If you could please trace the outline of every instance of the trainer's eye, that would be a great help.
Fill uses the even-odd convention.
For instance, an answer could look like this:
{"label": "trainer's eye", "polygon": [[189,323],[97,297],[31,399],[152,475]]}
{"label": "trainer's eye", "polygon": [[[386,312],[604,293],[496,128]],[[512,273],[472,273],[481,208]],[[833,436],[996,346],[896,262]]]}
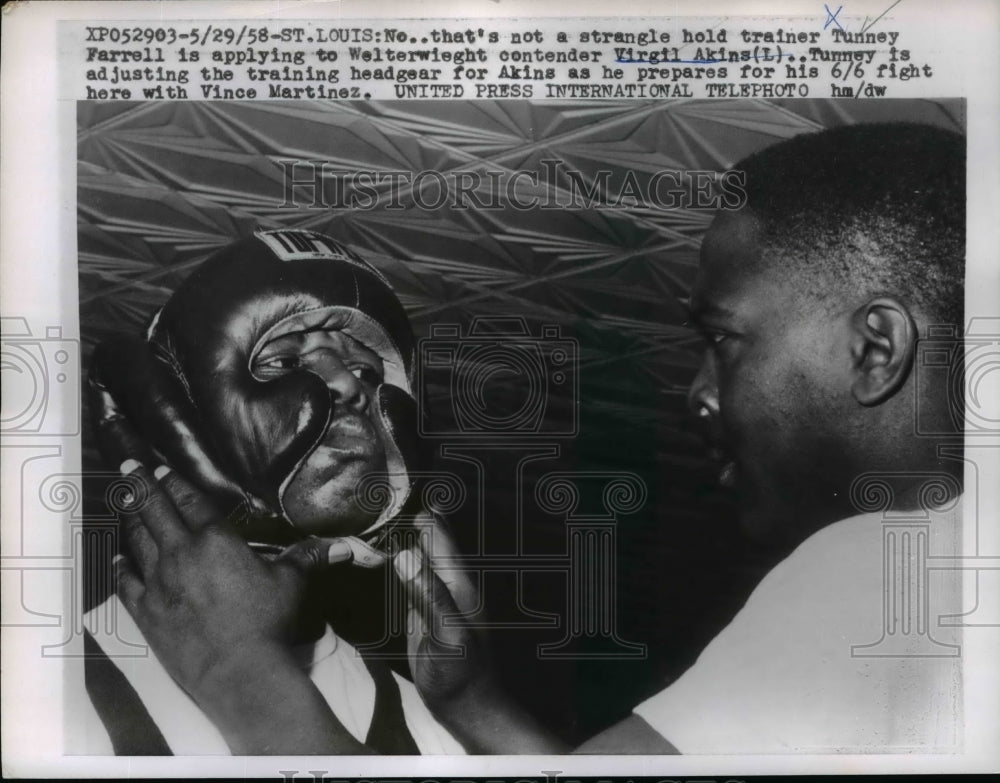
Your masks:
{"label": "trainer's eye", "polygon": [[715,326],[708,326],[702,325],[697,329],[701,336],[708,344],[713,349],[719,349],[733,334],[725,329]]}

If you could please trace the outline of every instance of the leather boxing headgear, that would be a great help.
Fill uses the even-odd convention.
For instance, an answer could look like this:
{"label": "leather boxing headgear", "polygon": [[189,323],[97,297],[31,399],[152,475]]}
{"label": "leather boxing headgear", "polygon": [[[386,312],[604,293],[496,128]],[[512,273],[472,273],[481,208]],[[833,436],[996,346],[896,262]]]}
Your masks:
{"label": "leather boxing headgear", "polygon": [[371,543],[400,511],[411,491],[408,473],[415,469],[419,448],[414,382],[415,341],[406,313],[385,277],[352,251],[327,236],[308,231],[285,229],[258,232],[217,252],[186,279],[152,321],[144,339],[121,339],[99,345],[94,356],[89,383],[103,448],[110,428],[123,415],[167,462],[207,490],[238,500],[249,514],[274,514],[295,525],[282,500],[295,474],[325,435],[335,405],[324,380],[305,367],[264,381],[253,373],[254,358],[267,343],[286,334],[318,330],[342,331],[378,355],[383,364],[384,380],[369,403],[384,435],[388,478],[392,486],[387,507],[361,538]]}

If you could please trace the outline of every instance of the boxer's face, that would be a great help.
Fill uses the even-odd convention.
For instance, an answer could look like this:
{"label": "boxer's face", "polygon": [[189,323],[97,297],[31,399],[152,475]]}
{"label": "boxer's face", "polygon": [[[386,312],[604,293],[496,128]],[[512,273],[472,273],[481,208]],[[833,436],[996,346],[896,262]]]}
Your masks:
{"label": "boxer's face", "polygon": [[330,422],[324,437],[295,474],[283,497],[285,512],[298,528],[308,533],[325,536],[359,534],[376,521],[378,512],[361,505],[355,495],[359,482],[369,473],[386,471],[386,454],[382,433],[371,415],[374,391],[383,381],[383,363],[376,354],[346,334],[335,331],[308,331],[284,335],[268,343],[254,360],[254,375],[265,381],[287,373],[308,369],[323,378],[331,394],[333,405]]}

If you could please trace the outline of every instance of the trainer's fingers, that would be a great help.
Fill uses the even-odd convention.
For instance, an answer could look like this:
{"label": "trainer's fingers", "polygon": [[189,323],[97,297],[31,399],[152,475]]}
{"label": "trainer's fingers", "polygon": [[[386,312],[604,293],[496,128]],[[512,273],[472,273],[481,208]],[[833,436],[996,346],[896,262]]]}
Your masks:
{"label": "trainer's fingers", "polygon": [[145,591],[144,584],[127,558],[121,555],[117,555],[113,562],[117,594],[121,602],[132,617],[135,618],[138,610],[138,603]]}
{"label": "trainer's fingers", "polygon": [[155,541],[138,515],[125,512],[120,516],[120,530],[124,536],[125,550],[130,555],[131,564],[144,581],[150,579],[155,569],[158,558],[158,549]]}
{"label": "trainer's fingers", "polygon": [[479,592],[462,563],[462,558],[443,518],[422,510],[415,518],[414,525],[419,531],[419,541],[424,557],[434,563],[434,571],[447,587],[458,608],[465,614],[475,614],[481,609]]}
{"label": "trainer's fingers", "polygon": [[410,661],[414,661],[422,651],[422,647],[423,641],[428,632],[420,613],[417,609],[410,608],[407,612],[407,651]]}
{"label": "trainer's fingers", "polygon": [[423,510],[414,517],[414,527],[420,531],[421,546],[427,554],[431,555],[436,559],[459,560],[460,556],[447,524],[441,516]]}
{"label": "trainer's fingers", "polygon": [[353,556],[353,550],[347,542],[339,538],[331,538],[310,537],[291,545],[275,558],[275,562],[291,564],[304,573],[320,570],[335,564],[352,562]]}
{"label": "trainer's fingers", "polygon": [[224,515],[209,495],[186,480],[178,473],[165,465],[160,465],[154,470],[153,474],[174,505],[184,525],[193,533],[221,520]]}
{"label": "trainer's fingers", "polygon": [[413,549],[404,549],[394,558],[393,565],[405,590],[408,602],[411,608],[420,614],[423,628],[432,630],[434,638],[440,641],[446,641],[447,632],[457,626],[444,626],[443,622],[446,617],[461,615],[459,608],[444,582],[429,568],[420,552]]}
{"label": "trainer's fingers", "polygon": [[172,500],[160,486],[150,471],[136,460],[130,459],[122,463],[120,469],[122,474],[130,477],[139,482],[145,495],[137,500],[135,512],[157,544],[158,549],[162,551],[186,539],[189,534],[176,509]]}
{"label": "trainer's fingers", "polygon": [[153,453],[145,439],[141,437],[129,421],[118,410],[117,404],[111,397],[109,392],[105,391],[101,394],[108,401],[102,406],[106,411],[110,410],[98,427],[98,443],[103,456],[111,464],[119,464],[130,459],[145,464],[152,464]]}

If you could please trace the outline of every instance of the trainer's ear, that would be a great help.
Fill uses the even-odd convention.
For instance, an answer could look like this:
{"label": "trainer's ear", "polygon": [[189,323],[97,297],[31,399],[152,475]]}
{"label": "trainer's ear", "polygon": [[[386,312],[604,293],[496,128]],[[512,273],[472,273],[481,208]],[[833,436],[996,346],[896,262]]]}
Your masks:
{"label": "trainer's ear", "polygon": [[852,330],[851,345],[853,374],[852,395],[863,406],[877,406],[893,396],[903,385],[911,372],[917,337],[916,325],[907,307],[893,297],[876,297],[857,309],[852,316]]}

